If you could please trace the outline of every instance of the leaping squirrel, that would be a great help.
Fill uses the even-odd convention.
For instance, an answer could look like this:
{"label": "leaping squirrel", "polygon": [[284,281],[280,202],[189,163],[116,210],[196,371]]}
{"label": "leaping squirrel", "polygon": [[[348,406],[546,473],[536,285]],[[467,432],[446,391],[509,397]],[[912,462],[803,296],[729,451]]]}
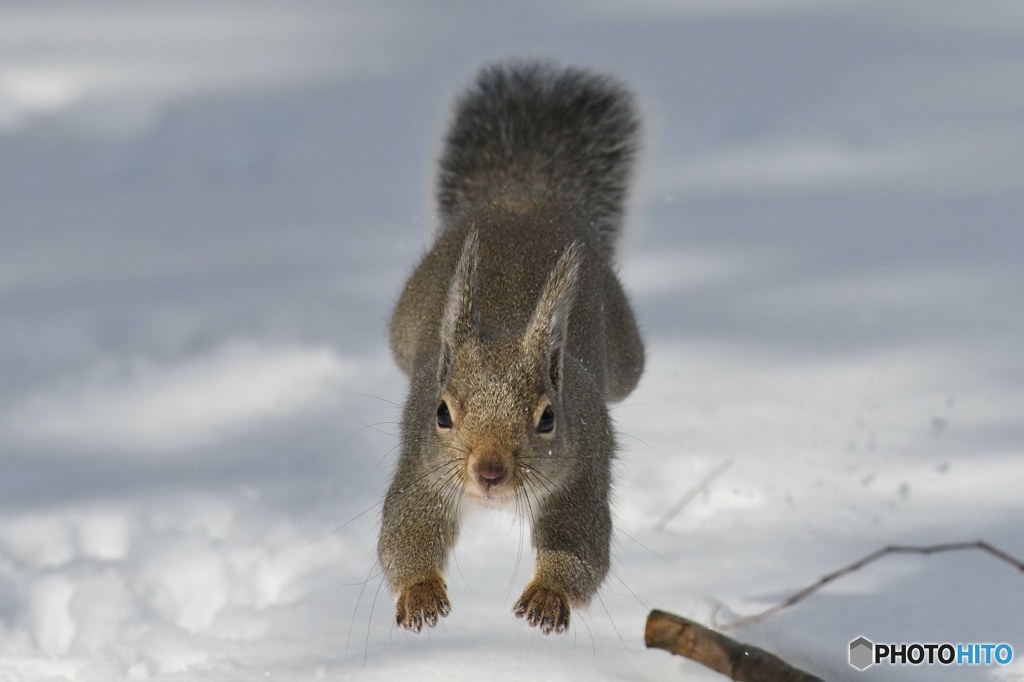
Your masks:
{"label": "leaping squirrel", "polygon": [[384,502],[378,548],[379,561],[396,600],[396,624],[417,632],[451,612],[443,571],[459,531],[461,506],[474,501],[487,505],[511,502],[531,523],[536,560],[532,577],[513,611],[546,634],[568,628],[571,609],[587,605],[608,572],[612,523],[609,507],[611,464],[617,446],[606,403],[623,399],[635,388],[644,367],[644,349],[632,309],[617,277],[613,260],[638,143],[639,123],[630,93],[616,81],[587,71],[539,62],[511,62],[485,67],[458,101],[440,163],[438,195],[440,224],[433,243],[405,285],[390,322],[390,343],[395,360],[412,384],[403,412],[400,460]]}

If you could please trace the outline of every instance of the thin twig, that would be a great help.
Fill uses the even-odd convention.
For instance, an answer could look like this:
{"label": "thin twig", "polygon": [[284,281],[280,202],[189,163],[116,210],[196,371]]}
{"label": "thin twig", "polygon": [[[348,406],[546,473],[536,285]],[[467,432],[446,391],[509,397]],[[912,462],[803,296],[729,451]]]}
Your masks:
{"label": "thin twig", "polygon": [[733,463],[733,459],[728,459],[713,469],[708,473],[694,486],[689,490],[670,508],[666,511],[654,526],[654,530],[663,530],[670,521],[687,505],[710,485],[713,481],[727,470]]}
{"label": "thin twig", "polygon": [[975,549],[983,551],[1009,564],[1024,573],[1024,562],[982,540],[971,542],[959,542],[924,546],[902,545],[890,545],[877,550],[846,566],[822,577],[816,582],[801,590],[767,610],[718,626],[722,630],[732,630],[758,623],[786,608],[792,606],[836,579],[851,573],[889,554],[915,554],[928,555],[944,552]]}

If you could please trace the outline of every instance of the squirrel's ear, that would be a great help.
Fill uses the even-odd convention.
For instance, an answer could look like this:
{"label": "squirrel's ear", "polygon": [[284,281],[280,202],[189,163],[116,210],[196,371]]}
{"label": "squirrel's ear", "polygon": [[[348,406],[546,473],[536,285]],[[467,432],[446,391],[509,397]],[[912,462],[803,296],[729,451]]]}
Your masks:
{"label": "squirrel's ear", "polygon": [[475,326],[473,300],[477,274],[478,252],[478,232],[472,229],[465,240],[458,263],[448,290],[440,327],[441,346],[438,367],[438,380],[443,385],[447,381],[456,349],[468,338]]}
{"label": "squirrel's ear", "polygon": [[563,350],[567,336],[569,315],[575,298],[582,257],[580,242],[573,242],[564,251],[551,272],[537,305],[532,319],[522,340],[526,350],[538,357],[546,368],[552,387],[557,391],[561,390]]}

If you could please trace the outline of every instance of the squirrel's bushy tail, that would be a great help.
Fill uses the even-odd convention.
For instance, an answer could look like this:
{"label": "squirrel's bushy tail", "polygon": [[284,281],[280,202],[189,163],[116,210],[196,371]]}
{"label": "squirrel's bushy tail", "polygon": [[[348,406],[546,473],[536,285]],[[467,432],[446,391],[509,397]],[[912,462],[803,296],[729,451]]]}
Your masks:
{"label": "squirrel's bushy tail", "polygon": [[440,162],[439,197],[440,212],[445,223],[461,212],[501,196],[516,198],[550,198],[567,207],[592,225],[610,254],[620,226],[639,135],[639,122],[630,93],[616,81],[581,69],[559,67],[549,62],[512,62],[485,67],[458,101]]}

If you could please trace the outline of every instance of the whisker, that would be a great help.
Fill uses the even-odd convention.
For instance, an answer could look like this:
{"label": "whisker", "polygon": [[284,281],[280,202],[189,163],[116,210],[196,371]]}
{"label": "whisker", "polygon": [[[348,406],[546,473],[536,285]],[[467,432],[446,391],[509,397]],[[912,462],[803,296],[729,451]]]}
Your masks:
{"label": "whisker", "polygon": [[515,512],[513,522],[519,521],[519,541],[516,559],[513,570],[508,583],[502,596],[502,601],[508,599],[512,591],[515,580],[518,575],[522,557],[523,529],[523,523],[521,507],[522,503],[520,487],[515,485],[514,490]]}
{"label": "whisker", "polygon": [[521,456],[517,457],[522,461],[533,461],[537,460],[544,461],[580,461],[582,458],[572,455],[545,455],[541,456]]}
{"label": "whisker", "polygon": [[401,422],[383,421],[371,423],[365,422],[361,419],[357,417],[352,417],[363,425],[358,429],[349,435],[345,442],[347,443],[365,430],[371,430],[377,433],[393,437],[398,437],[399,434],[386,431],[377,427],[384,425],[400,426]]}
{"label": "whisker", "polygon": [[[352,615],[349,631],[346,641],[346,654],[349,650],[352,632],[354,629],[355,621],[364,591],[368,582],[371,580],[370,575],[378,562],[374,561],[370,568],[367,575],[367,579],[362,583]],[[383,577],[384,572],[382,567],[380,573]]]}
{"label": "whisker", "polygon": [[583,623],[588,632],[592,645],[593,654],[596,658],[596,641],[594,637],[593,633],[589,625],[583,617],[583,613],[581,611],[577,611],[575,615],[577,616],[577,620]]}
{"label": "whisker", "polygon": [[524,465],[524,468],[529,475],[537,475],[541,480],[539,481],[547,494],[550,494],[556,486],[552,480],[537,469]]}
{"label": "whisker", "polygon": [[366,393],[351,391],[347,391],[348,394],[360,396],[370,398],[384,402],[399,408],[403,407],[398,403],[382,397]]}
{"label": "whisker", "polygon": [[614,619],[612,618],[608,609],[599,590],[596,594],[601,605],[607,616],[612,627],[623,646],[627,651],[631,651],[630,647],[628,646],[615,624]]}
{"label": "whisker", "polygon": [[[380,576],[383,572],[383,569],[379,571],[370,575],[363,581],[349,582],[345,582],[337,581],[334,583],[340,586],[347,587],[364,586],[364,585]],[[371,573],[373,568],[371,565]]]}
{"label": "whisker", "polygon": [[451,471],[446,472],[428,488],[427,493],[438,499],[443,509],[447,509],[445,505],[449,494],[448,489],[459,476],[461,472],[461,467],[453,467]]}
{"label": "whisker", "polygon": [[342,530],[371,511],[385,504],[383,499],[367,508],[347,521],[320,537],[305,544],[299,545],[300,548],[305,548],[320,542],[329,537]]}
{"label": "whisker", "polygon": [[[412,485],[415,485],[425,480],[439,471],[441,471],[447,467],[454,467],[461,463],[465,459],[461,458],[452,458],[420,474],[418,478],[414,481]],[[448,474],[446,472],[440,475],[443,477]]]}
{"label": "whisker", "polygon": [[374,474],[386,458],[392,453],[400,447],[402,446],[400,442],[396,444],[396,445],[389,449],[379,458],[370,472],[370,477]]}
{"label": "whisker", "polygon": [[619,431],[615,433],[618,436],[623,436],[630,439],[640,443],[650,450],[655,450],[655,448],[647,442],[640,438],[631,434]]}
{"label": "whisker", "polygon": [[647,546],[631,534],[621,527],[617,527],[616,532],[621,533],[633,542],[648,552],[653,556],[661,560],[667,564],[672,566],[672,562],[667,558]]}
{"label": "whisker", "polygon": [[609,571],[615,578],[646,611],[650,611],[652,609],[646,605],[632,589],[621,577],[614,569],[613,567],[609,567]]}
{"label": "whisker", "polygon": [[468,588],[469,584],[464,575],[459,564],[457,557],[457,552],[454,546],[451,554],[453,562],[460,577],[464,585]]}
{"label": "whisker", "polygon": [[368,656],[369,642],[373,615],[377,599],[384,581],[384,577],[382,576],[381,580],[378,584],[378,586],[371,604],[371,610],[369,614],[367,628],[367,632],[364,650],[363,667],[365,668]]}
{"label": "whisker", "polygon": [[[523,489],[526,500],[526,504],[527,510],[531,524],[535,524],[535,515],[539,507],[539,499],[536,488],[536,484],[529,474],[531,470],[528,468],[524,468],[523,475],[524,484]],[[530,500],[530,492],[533,491],[533,501]]]}

